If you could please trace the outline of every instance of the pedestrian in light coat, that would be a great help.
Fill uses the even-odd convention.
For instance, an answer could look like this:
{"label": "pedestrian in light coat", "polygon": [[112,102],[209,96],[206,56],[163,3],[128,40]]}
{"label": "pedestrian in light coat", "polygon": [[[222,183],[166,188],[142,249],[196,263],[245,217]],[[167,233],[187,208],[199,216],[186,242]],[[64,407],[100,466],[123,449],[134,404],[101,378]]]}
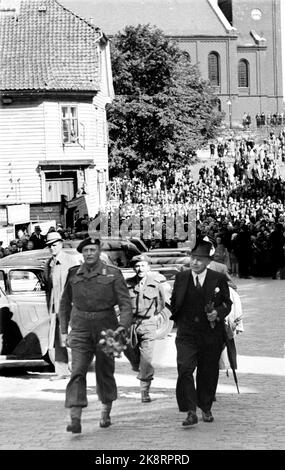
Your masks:
{"label": "pedestrian in light coat", "polygon": [[61,235],[57,232],[51,232],[47,234],[47,239],[46,244],[49,248],[51,255],[44,267],[44,278],[46,282],[46,294],[47,304],[50,316],[49,339],[49,350],[54,350],[55,370],[55,375],[49,380],[54,380],[67,378],[70,374],[68,363],[68,351],[66,347],[62,345],[59,327],[59,319],[58,315],[61,297],[67,277],[69,268],[79,264],[79,260],[75,255],[64,252],[63,247],[63,241]]}

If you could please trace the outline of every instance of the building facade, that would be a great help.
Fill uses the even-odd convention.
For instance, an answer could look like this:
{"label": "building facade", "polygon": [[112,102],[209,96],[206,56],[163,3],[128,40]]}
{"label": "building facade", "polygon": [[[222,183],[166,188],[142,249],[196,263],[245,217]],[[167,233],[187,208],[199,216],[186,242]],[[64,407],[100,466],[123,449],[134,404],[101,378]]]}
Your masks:
{"label": "building facade", "polygon": [[85,212],[94,217],[105,198],[105,188],[108,177],[108,154],[107,127],[105,107],[113,98],[113,87],[108,39],[103,32],[54,0],[0,0],[0,226],[9,226],[27,222],[27,216],[33,223],[56,222],[72,224],[74,211]]}
{"label": "building facade", "polygon": [[86,18],[94,17],[109,37],[124,29],[126,25],[150,24],[158,27],[169,37],[177,41],[181,47],[189,52],[193,63],[198,64],[202,77],[211,81],[219,98],[221,109],[226,113],[226,121],[232,125],[241,123],[244,113],[249,113],[254,123],[256,114],[283,113],[282,61],[281,48],[281,21],[280,0],[91,0],[63,0],[64,4],[69,5]]}

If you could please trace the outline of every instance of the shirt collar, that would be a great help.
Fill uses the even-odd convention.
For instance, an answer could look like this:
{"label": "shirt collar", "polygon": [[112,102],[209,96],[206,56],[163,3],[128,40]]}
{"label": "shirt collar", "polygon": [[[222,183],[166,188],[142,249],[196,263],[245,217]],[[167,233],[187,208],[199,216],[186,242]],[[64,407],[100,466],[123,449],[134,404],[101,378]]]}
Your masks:
{"label": "shirt collar", "polygon": [[98,261],[91,271],[88,270],[86,264],[84,263],[81,265],[80,266],[77,272],[77,274],[89,275],[103,274],[104,264],[101,260],[98,260]]}
{"label": "shirt collar", "polygon": [[55,257],[52,257],[54,264],[62,264],[64,256],[64,253],[62,249]]}
{"label": "shirt collar", "polygon": [[192,273],[194,284],[195,286],[196,284],[196,278],[198,275],[200,285],[203,286],[205,279],[205,278],[207,274],[207,267],[204,271],[199,274],[197,274],[193,271],[191,271]]}

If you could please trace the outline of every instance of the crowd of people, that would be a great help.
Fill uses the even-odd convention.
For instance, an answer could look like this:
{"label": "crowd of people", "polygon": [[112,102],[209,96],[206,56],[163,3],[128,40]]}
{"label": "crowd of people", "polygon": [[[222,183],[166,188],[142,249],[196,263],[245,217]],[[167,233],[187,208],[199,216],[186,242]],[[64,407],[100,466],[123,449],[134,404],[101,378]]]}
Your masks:
{"label": "crowd of people", "polygon": [[[85,233],[88,231],[88,225],[92,219],[85,213],[84,217],[80,218],[78,223],[75,222],[74,227],[70,227],[64,228],[62,224],[59,223],[55,226],[50,226],[46,234],[43,234],[40,225],[35,225],[34,230],[30,236],[26,230],[19,230],[15,239],[12,239],[6,247],[3,247],[3,241],[0,241],[0,258],[6,257],[6,256],[20,252],[45,248],[46,247],[47,235],[52,232],[59,232],[63,240],[71,240],[71,241],[83,238]],[[81,220],[87,221],[87,223],[81,225]]]}
{"label": "crowd of people", "polygon": [[[140,236],[148,247],[176,247],[186,241],[193,221],[193,210],[196,237],[208,235],[216,240],[217,247],[216,256],[219,252],[222,259],[228,266],[230,272],[241,277],[256,276],[282,276],[282,268],[285,263],[283,248],[285,241],[284,235],[285,219],[285,180],[280,176],[280,171],[285,162],[285,129],[276,135],[272,130],[267,138],[259,142],[246,137],[230,138],[220,143],[224,149],[222,156],[219,152],[211,165],[203,165],[199,171],[198,179],[193,177],[191,165],[180,171],[169,171],[167,175],[153,180],[144,181],[138,177],[130,178],[126,176],[114,178],[111,183],[115,186],[117,195],[116,204],[107,204],[105,214],[101,213],[107,217],[110,229],[115,217],[119,218],[117,227],[121,227],[124,222],[136,221]],[[44,248],[46,241],[46,235],[42,235],[40,226],[35,226],[35,231],[28,237],[25,233],[17,239],[11,241],[8,247],[0,247],[0,257],[26,250]],[[76,220],[73,227],[64,228],[59,224],[55,227],[50,227],[49,231],[59,231],[63,239],[72,240],[83,237],[87,233],[91,218],[86,214]],[[178,219],[183,222],[183,231],[177,229]],[[130,223],[129,229],[134,236],[134,227]],[[188,220],[191,212],[192,221]],[[112,236],[120,234],[112,232]]]}
{"label": "crowd of people", "polygon": [[[259,128],[263,126],[268,126],[272,127],[279,126],[284,126],[285,122],[285,117],[283,112],[281,113],[268,113],[266,114],[263,112],[259,113],[258,112],[255,116],[256,123],[256,127]],[[246,112],[245,112],[242,119],[242,123],[244,127],[245,128],[249,128],[252,123],[252,119],[250,114]]]}
{"label": "crowd of people", "polygon": [[193,177],[190,167],[154,181],[145,182],[137,178],[124,177],[115,179],[119,200],[119,210],[121,221],[132,216],[141,220],[141,225],[147,217],[151,216],[153,227],[158,217],[162,225],[162,236],[157,240],[154,232],[151,240],[144,240],[151,247],[178,246],[178,242],[184,242],[177,235],[169,242],[165,237],[167,222],[177,215],[185,216],[186,231],[189,210],[195,208],[197,236],[209,235],[217,240],[218,251],[224,253],[223,259],[227,264],[231,273],[245,278],[251,275],[276,277],[285,263],[283,249],[285,242],[284,234],[285,220],[285,181],[279,174],[285,158],[285,130],[278,135],[270,132],[269,138],[259,143],[247,138],[231,139],[224,143],[229,152],[225,155],[232,157],[226,161],[218,156],[214,165],[200,167],[198,182]]}

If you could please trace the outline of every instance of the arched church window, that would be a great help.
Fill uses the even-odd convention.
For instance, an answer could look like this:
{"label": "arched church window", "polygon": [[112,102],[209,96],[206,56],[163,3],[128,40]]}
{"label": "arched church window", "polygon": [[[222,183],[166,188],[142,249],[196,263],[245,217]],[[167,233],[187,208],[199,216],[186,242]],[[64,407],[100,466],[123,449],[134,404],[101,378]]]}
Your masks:
{"label": "arched church window", "polygon": [[247,60],[243,59],[241,59],[238,64],[238,87],[243,88],[247,88],[249,85],[249,64]]}
{"label": "arched church window", "polygon": [[208,56],[208,77],[211,84],[211,85],[218,86],[220,85],[220,57],[218,53],[216,52],[210,52]]}

